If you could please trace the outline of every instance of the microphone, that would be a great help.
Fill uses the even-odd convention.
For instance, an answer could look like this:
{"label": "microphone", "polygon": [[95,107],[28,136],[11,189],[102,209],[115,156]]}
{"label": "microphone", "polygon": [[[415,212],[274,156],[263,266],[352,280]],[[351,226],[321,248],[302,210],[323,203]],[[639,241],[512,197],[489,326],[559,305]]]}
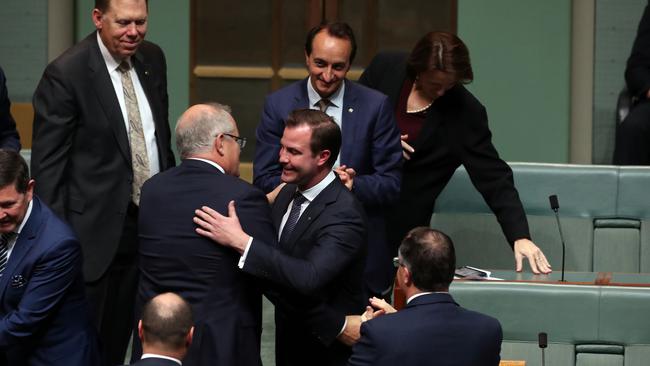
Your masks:
{"label": "microphone", "polygon": [[541,366],[545,366],[545,353],[544,349],[547,348],[547,333],[541,331],[538,335],[538,343],[539,347],[542,351],[542,361]]}
{"label": "microphone", "polygon": [[560,236],[562,247],[562,256],[561,277],[561,282],[564,282],[565,266],[565,244],[562,230],[558,212],[559,208],[559,203],[557,195],[549,195],[549,200],[551,208],[555,213],[556,220]]}

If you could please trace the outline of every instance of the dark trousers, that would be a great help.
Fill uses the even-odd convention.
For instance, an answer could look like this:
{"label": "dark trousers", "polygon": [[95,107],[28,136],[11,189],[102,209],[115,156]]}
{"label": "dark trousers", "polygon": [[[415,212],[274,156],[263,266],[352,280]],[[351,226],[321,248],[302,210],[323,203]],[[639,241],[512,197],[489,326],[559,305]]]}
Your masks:
{"label": "dark trousers", "polygon": [[631,109],[627,117],[616,127],[616,141],[613,162],[616,165],[650,165],[650,100],[646,100],[641,101]]}
{"label": "dark trousers", "polygon": [[91,310],[94,316],[94,322],[98,331],[103,351],[103,365],[120,365],[124,363],[125,355],[131,333],[133,321],[133,312],[138,279],[137,256],[138,241],[137,220],[137,207],[131,204],[126,216],[118,251],[113,261],[103,276],[97,281],[86,284],[86,291]]}

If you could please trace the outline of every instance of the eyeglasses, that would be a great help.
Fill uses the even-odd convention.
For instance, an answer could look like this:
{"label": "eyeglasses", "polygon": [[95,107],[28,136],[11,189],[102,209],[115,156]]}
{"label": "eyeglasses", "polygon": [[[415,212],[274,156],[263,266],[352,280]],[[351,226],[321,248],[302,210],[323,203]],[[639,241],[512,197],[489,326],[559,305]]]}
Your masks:
{"label": "eyeglasses", "polygon": [[395,268],[399,268],[400,266],[404,266],[404,263],[398,258],[400,257],[394,257],[392,261]]}
{"label": "eyeglasses", "polygon": [[226,133],[223,134],[227,136],[228,136],[235,140],[235,141],[240,147],[242,150],[246,145],[247,139],[243,137],[241,137]]}

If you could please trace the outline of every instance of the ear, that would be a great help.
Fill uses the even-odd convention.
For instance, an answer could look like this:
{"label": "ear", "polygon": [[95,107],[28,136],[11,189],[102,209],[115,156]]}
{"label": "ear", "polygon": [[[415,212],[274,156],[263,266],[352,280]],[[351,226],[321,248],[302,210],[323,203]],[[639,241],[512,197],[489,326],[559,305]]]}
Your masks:
{"label": "ear", "polygon": [[194,326],[192,326],[189,331],[186,337],[186,345],[189,349],[190,344],[191,345],[193,338]]}
{"label": "ear", "polygon": [[331,151],[329,150],[323,150],[318,153],[318,158],[317,165],[320,166],[326,165],[331,155]]}
{"label": "ear", "polygon": [[35,183],[34,179],[30,179],[27,186],[26,193],[26,197],[28,201],[31,201],[33,197],[33,194]]}
{"label": "ear", "polygon": [[306,49],[304,53],[305,55],[305,64],[308,69],[309,67],[310,61],[309,54],[308,56]]}
{"label": "ear", "polygon": [[103,14],[99,9],[95,8],[92,12],[92,19],[95,26],[97,30],[101,30],[102,28],[102,18]]}
{"label": "ear", "polygon": [[142,343],[144,343],[144,335],[143,331],[142,320],[139,320],[138,325],[138,335]]}
{"label": "ear", "polygon": [[408,267],[404,266],[402,266],[402,280],[405,287],[411,287],[413,284],[412,279],[412,275],[409,270]]}
{"label": "ear", "polygon": [[213,144],[213,150],[219,154],[220,156],[224,156],[225,154],[225,148],[223,143],[224,141],[225,136],[222,134],[220,134],[214,139]]}

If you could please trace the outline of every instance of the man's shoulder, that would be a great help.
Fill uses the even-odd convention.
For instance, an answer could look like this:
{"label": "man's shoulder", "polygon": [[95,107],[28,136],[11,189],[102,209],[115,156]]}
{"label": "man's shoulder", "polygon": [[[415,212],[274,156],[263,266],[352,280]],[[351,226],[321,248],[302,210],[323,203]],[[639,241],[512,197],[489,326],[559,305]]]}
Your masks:
{"label": "man's shoulder", "polygon": [[287,98],[294,98],[299,95],[307,93],[306,88],[306,78],[301,80],[297,81],[283,87],[267,95],[267,100],[280,101],[284,100]]}
{"label": "man's shoulder", "polygon": [[78,72],[82,66],[87,68],[89,54],[95,47],[97,52],[99,51],[96,40],[96,33],[94,32],[89,35],[77,43],[66,50],[52,61],[48,66],[48,68],[56,67],[65,71],[74,71]]}
{"label": "man's shoulder", "polygon": [[78,240],[69,224],[59,217],[43,202],[36,196],[34,195],[32,211],[25,227],[37,233],[39,242],[43,242],[47,246],[55,246],[64,243],[75,243],[78,247]]}
{"label": "man's shoulder", "polygon": [[145,40],[139,45],[138,52],[139,53],[140,53],[146,57],[164,57],[164,53],[161,47],[155,43]]}

